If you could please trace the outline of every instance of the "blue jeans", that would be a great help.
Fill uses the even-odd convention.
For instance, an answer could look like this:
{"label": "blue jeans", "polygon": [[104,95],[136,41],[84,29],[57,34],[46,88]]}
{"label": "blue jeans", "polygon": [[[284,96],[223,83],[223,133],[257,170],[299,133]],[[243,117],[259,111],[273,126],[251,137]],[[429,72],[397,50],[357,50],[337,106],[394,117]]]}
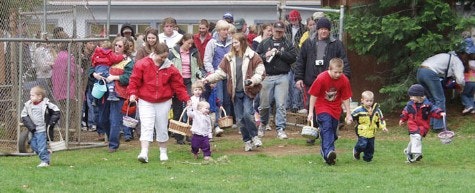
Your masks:
{"label": "blue jeans", "polygon": [[[134,128],[127,127],[122,125],[123,132],[124,136],[124,139],[131,139],[129,140],[133,139],[133,132]],[[128,116],[133,117],[135,118],[136,115],[134,114],[132,114]]]}
{"label": "blue jeans", "polygon": [[302,91],[301,91],[295,87],[295,83],[294,76],[295,78],[295,74],[292,70],[288,72],[289,84],[289,88],[288,92],[289,92],[286,102],[286,108],[289,109],[298,109],[296,110],[303,109],[304,107],[303,102],[303,98]]}
{"label": "blue jeans", "polygon": [[235,93],[234,104],[234,113],[236,118],[236,122],[240,128],[240,129],[242,136],[244,142],[249,141],[254,137],[257,136],[257,127],[254,118],[254,109],[252,108],[253,104],[253,99],[249,98],[244,92],[237,92]]}
{"label": "blue jeans", "polygon": [[367,138],[359,136],[358,139],[358,140],[354,148],[358,152],[362,152],[364,153],[363,160],[369,162],[372,160],[374,152],[374,146],[375,138]]}
{"label": "blue jeans", "polygon": [[325,160],[327,160],[327,156],[330,151],[335,151],[335,147],[334,143],[338,136],[337,137],[336,131],[338,127],[338,122],[340,121],[334,118],[329,114],[327,113],[321,113],[317,115],[317,119],[318,125],[321,130],[320,129],[321,143],[321,153]]}
{"label": "blue jeans", "polygon": [[287,97],[289,88],[289,80],[287,74],[278,75],[268,76],[262,81],[262,88],[260,92],[260,103],[259,112],[261,116],[261,123],[267,125],[269,121],[270,106],[272,101],[275,100],[276,108],[276,114],[275,118],[276,128],[284,130],[286,125],[286,114],[285,101]]}
{"label": "blue jeans", "polygon": [[90,88],[88,87],[86,91],[86,96],[87,114],[87,123],[88,127],[93,127],[91,126],[96,125],[96,113],[93,105],[92,104],[95,99],[92,95],[92,88]]}
{"label": "blue jeans", "polygon": [[50,163],[50,155],[47,149],[47,140],[46,131],[42,132],[34,133],[31,139],[30,143],[30,147],[31,147],[33,151],[37,153],[39,157],[42,162]]}
{"label": "blue jeans", "polygon": [[465,109],[472,107],[472,108],[475,107],[474,101],[475,87],[475,82],[466,82],[465,85],[463,92],[461,94],[461,98],[463,106],[464,104]]}
{"label": "blue jeans", "polygon": [[[440,108],[444,111],[446,111],[446,105],[445,107],[446,100],[444,92],[444,90],[440,81],[440,79],[437,73],[432,70],[425,68],[419,68],[417,72],[417,81],[425,88],[427,96],[432,103],[436,106]],[[434,130],[439,130],[444,128],[443,121],[442,119],[437,119],[431,118],[431,123],[433,131]]]}
{"label": "blue jeans", "polygon": [[98,103],[99,111],[99,118],[97,127],[103,129],[109,140],[109,149],[118,149],[120,144],[120,131],[123,126],[122,119],[123,115],[121,111],[124,101],[123,97],[118,101],[110,101],[106,100],[108,93],[104,93],[106,94],[100,99]]}

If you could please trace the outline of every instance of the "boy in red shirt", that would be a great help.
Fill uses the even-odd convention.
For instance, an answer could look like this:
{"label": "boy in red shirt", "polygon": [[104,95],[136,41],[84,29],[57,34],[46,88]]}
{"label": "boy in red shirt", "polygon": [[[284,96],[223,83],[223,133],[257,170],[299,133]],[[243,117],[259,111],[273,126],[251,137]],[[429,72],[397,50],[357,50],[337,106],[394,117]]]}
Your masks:
{"label": "boy in red shirt", "polygon": [[342,104],[346,111],[346,115],[345,120],[347,124],[351,124],[352,120],[350,105],[350,98],[352,94],[350,83],[348,78],[343,73],[343,60],[339,58],[332,58],[329,63],[329,69],[319,74],[313,83],[308,92],[310,95],[308,121],[313,120],[314,112],[314,108],[317,117],[317,121],[320,129],[321,143],[321,153],[325,161],[329,165],[334,165],[336,162],[336,156],[334,142],[338,138],[336,132],[338,128],[339,117],[340,117],[342,110]]}
{"label": "boy in red shirt", "polygon": [[[115,53],[112,49],[112,43],[109,41],[103,41],[100,46],[95,49],[91,59],[92,59],[92,66],[94,67],[94,71],[101,74],[101,76],[107,78],[109,75],[109,69],[112,65],[120,62],[126,57],[125,55],[121,55],[115,54]],[[109,93],[107,100],[112,101],[119,101],[119,99],[116,94],[114,90],[114,82],[109,82],[111,83],[107,83],[107,86]]]}

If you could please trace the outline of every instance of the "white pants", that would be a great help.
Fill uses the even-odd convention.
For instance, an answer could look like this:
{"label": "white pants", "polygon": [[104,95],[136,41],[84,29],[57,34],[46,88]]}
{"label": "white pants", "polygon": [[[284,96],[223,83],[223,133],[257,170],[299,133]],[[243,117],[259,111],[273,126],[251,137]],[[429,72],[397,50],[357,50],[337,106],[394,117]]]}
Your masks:
{"label": "white pants", "polygon": [[140,141],[146,141],[153,142],[154,127],[156,134],[156,141],[161,142],[165,142],[169,140],[168,131],[168,114],[172,103],[171,99],[165,102],[157,103],[152,103],[142,100],[138,100],[138,106],[141,125],[141,134]]}
{"label": "white pants", "polygon": [[407,150],[409,154],[422,154],[422,138],[420,134],[410,134],[410,142],[408,143]]}

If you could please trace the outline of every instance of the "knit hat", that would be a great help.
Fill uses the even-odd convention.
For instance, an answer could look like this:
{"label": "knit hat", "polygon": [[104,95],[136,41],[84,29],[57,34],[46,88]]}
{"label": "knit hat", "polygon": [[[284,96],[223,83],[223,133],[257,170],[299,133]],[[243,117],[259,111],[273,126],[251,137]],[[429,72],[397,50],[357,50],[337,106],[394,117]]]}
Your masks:
{"label": "knit hat", "polygon": [[292,21],[301,20],[301,18],[300,14],[297,10],[293,10],[289,12],[289,21]]}
{"label": "knit hat", "polygon": [[321,28],[328,28],[326,29],[331,30],[331,24],[329,20],[327,18],[323,17],[324,18],[320,18],[317,22],[316,27],[317,30]]}
{"label": "knit hat", "polygon": [[423,86],[419,84],[415,84],[411,86],[408,90],[408,95],[411,96],[425,96],[425,90]]}
{"label": "knit hat", "polygon": [[312,16],[313,21],[314,20],[318,20],[323,17],[325,17],[325,13],[323,12],[314,12]]}

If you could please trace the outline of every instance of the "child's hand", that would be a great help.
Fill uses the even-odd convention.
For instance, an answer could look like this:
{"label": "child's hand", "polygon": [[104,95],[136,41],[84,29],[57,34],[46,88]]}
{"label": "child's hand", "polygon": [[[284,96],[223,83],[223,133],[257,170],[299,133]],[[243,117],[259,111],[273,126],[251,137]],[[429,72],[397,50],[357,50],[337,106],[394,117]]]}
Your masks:
{"label": "child's hand", "polygon": [[399,124],[401,127],[404,123],[404,121],[400,120],[399,123]]}
{"label": "child's hand", "polygon": [[129,101],[132,102],[136,102],[137,100],[135,99],[137,99],[136,95],[132,95],[129,97]]}
{"label": "child's hand", "polygon": [[188,100],[187,102],[187,106],[190,107],[192,106],[192,104],[191,100]]}
{"label": "child's hand", "polygon": [[345,118],[345,121],[347,125],[350,125],[353,121],[353,120],[352,116],[348,114]]}
{"label": "child's hand", "polygon": [[310,121],[308,122],[313,121],[313,112],[309,112],[307,117],[307,121]]}
{"label": "child's hand", "polygon": [[441,112],[440,114],[443,118],[444,116],[445,118],[446,114],[445,112]]}

